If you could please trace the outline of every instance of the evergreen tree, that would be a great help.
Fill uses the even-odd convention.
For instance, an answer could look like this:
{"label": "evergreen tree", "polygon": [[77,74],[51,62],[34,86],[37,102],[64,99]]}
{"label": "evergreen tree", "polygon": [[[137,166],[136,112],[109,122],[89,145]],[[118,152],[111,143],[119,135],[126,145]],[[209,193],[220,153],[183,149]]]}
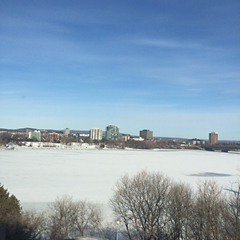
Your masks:
{"label": "evergreen tree", "polygon": [[21,213],[21,209],[20,202],[14,195],[10,195],[10,194],[7,189],[5,189],[3,185],[2,186],[0,182],[0,223],[2,220],[2,218],[6,218],[8,215],[13,214],[17,214],[17,215]]}
{"label": "evergreen tree", "polygon": [[43,216],[39,215],[34,212],[28,211],[30,212],[23,212],[21,207],[20,202],[14,195],[10,195],[7,189],[0,183],[0,226],[5,226],[5,240],[36,240],[41,238],[40,228],[43,222]]}

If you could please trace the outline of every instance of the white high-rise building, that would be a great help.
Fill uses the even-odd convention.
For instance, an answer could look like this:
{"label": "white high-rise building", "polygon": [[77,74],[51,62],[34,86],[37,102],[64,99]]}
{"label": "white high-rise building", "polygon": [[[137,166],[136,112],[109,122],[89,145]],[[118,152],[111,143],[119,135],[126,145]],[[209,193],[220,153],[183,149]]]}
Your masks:
{"label": "white high-rise building", "polygon": [[102,130],[98,128],[92,128],[91,130],[90,128],[89,136],[91,140],[102,140]]}
{"label": "white high-rise building", "polygon": [[70,133],[70,129],[68,128],[66,128],[63,133],[64,136],[68,136]]}

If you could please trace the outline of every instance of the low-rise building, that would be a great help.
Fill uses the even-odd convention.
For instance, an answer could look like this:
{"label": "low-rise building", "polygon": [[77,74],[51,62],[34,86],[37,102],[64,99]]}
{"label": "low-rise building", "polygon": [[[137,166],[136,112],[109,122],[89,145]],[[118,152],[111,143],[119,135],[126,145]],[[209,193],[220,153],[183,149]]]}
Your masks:
{"label": "low-rise building", "polygon": [[204,145],[205,143],[205,141],[195,138],[190,140],[189,139],[188,144],[193,145]]}
{"label": "low-rise building", "polygon": [[29,139],[33,139],[34,141],[34,139],[40,141],[41,141],[41,132],[37,130],[33,131],[35,132],[29,132],[29,136],[28,134]]}
{"label": "low-rise building", "polygon": [[130,138],[130,134],[122,134],[122,137],[123,141],[128,141]]}
{"label": "low-rise building", "polygon": [[83,139],[89,138],[89,133],[79,133],[77,137],[78,137],[78,140]]}
{"label": "low-rise building", "polygon": [[131,138],[131,140],[136,141],[144,141],[144,138],[140,137],[133,137],[135,138]]}

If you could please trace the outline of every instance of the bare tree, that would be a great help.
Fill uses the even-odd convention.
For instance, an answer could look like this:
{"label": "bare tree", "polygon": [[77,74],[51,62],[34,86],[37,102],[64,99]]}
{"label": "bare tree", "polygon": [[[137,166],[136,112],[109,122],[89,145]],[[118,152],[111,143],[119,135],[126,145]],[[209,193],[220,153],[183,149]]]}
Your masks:
{"label": "bare tree", "polygon": [[87,229],[87,227],[90,231],[89,235],[93,235],[96,230],[100,236],[100,232],[103,219],[103,212],[101,207],[99,204],[95,204],[91,202],[84,200],[79,200],[74,203],[74,213],[72,217],[72,221],[75,227],[80,233],[81,236],[84,236],[84,234]]}
{"label": "bare tree", "polygon": [[240,239],[240,183],[236,183],[236,186],[232,188],[224,190],[228,190],[229,195],[227,201],[227,210],[226,210],[224,215],[225,227],[225,233],[229,238],[227,239],[231,239],[238,240]]}
{"label": "bare tree", "polygon": [[60,239],[69,238],[71,233],[73,224],[72,223],[72,217],[74,214],[74,204],[72,198],[68,196],[63,196],[60,198],[58,197],[55,201],[49,205],[48,216],[48,225],[47,232],[50,238],[51,239],[55,239],[59,238]]}
{"label": "bare tree", "polygon": [[226,239],[223,234],[223,219],[224,211],[226,207],[225,202],[225,198],[220,187],[219,187],[215,181],[205,181],[198,185],[198,191],[195,197],[194,202],[192,209],[192,213],[191,220],[189,225],[192,231],[192,239],[202,240],[203,239],[213,239],[215,240]]}
{"label": "bare tree", "polygon": [[97,204],[94,204],[90,202],[85,200],[81,201],[82,200],[74,201],[70,196],[65,196],[56,199],[49,207],[47,223],[47,233],[50,239],[61,239],[80,236],[78,235],[84,236],[87,231],[88,236],[97,232],[100,236],[101,230],[101,226],[103,219],[103,212],[101,206]]}
{"label": "bare tree", "polygon": [[27,233],[28,233],[29,239],[40,239],[44,233],[45,229],[45,221],[44,212],[37,212],[34,210],[23,211],[21,218],[21,222],[22,226],[24,226],[26,234]]}
{"label": "bare tree", "polygon": [[181,239],[189,239],[189,234],[190,236],[188,225],[191,220],[190,218],[192,209],[193,199],[193,192],[191,188],[189,186],[182,183],[176,183],[172,184],[171,189],[168,196],[167,207],[167,216],[169,220],[168,226],[169,225],[168,231],[169,233],[169,238],[174,240]]}
{"label": "bare tree", "polygon": [[116,226],[115,226],[112,224],[107,224],[102,230],[102,235],[103,239],[114,240],[116,240],[117,230]]}
{"label": "bare tree", "polygon": [[148,173],[143,171],[131,178],[127,175],[123,176],[116,184],[116,188],[113,196],[110,200],[111,205],[115,214],[116,218],[120,219],[124,224],[126,230],[126,234],[129,239],[141,239],[148,240],[152,238],[157,239],[162,239],[166,234],[165,228],[167,224],[166,213],[166,204],[167,198],[170,188],[170,180],[161,174],[157,173]]}

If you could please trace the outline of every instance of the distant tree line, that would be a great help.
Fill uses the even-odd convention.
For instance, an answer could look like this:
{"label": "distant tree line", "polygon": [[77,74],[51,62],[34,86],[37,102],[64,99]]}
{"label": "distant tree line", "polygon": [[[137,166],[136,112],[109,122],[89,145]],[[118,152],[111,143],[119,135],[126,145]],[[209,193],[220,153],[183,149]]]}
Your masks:
{"label": "distant tree line", "polygon": [[126,142],[124,142],[124,146],[129,148],[144,149],[152,149],[156,148],[163,149],[179,149],[181,148],[181,144],[179,141],[165,140],[149,140],[139,141],[129,140]]}
{"label": "distant tree line", "polygon": [[[186,240],[190,239],[197,240],[240,240],[240,183],[233,189],[224,190],[218,186],[216,182],[211,180],[199,183],[196,192],[188,185],[180,182],[176,182],[164,175],[159,173],[150,173],[143,171],[130,178],[128,175],[122,176],[116,184],[113,191],[113,195],[110,199],[110,205],[114,214],[115,222],[120,220],[119,231],[119,240]],[[44,212],[24,211],[21,209],[19,201],[14,195],[10,195],[5,187],[0,184],[0,226],[6,226],[6,240],[50,239],[52,240],[69,239],[73,239],[78,236],[90,236],[112,240],[116,239],[117,228],[116,224],[103,224],[105,219],[103,207],[99,204],[84,200],[74,200],[68,196],[64,196],[57,198]]]}
{"label": "distant tree line", "polygon": [[10,142],[18,143],[22,141],[26,141],[27,139],[27,137],[26,137],[21,134],[10,134],[6,132],[2,132],[4,133],[0,133],[0,146],[3,145],[5,145],[9,143]]}

